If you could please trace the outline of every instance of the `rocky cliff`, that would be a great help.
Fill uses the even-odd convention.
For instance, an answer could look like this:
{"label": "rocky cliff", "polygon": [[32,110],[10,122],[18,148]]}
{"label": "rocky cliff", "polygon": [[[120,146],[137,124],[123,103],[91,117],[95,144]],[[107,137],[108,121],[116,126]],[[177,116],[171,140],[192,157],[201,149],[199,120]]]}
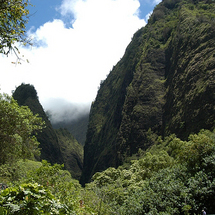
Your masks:
{"label": "rocky cliff", "polygon": [[16,88],[13,94],[14,99],[16,100],[20,106],[28,106],[34,114],[38,114],[42,118],[45,123],[45,128],[37,135],[37,139],[40,144],[38,148],[41,148],[41,157],[36,159],[41,160],[43,159],[46,160],[52,164],[58,163],[60,164],[64,164],[65,169],[69,170],[73,178],[79,179],[81,174],[83,163],[83,146],[79,144],[71,134],[65,129],[54,130],[50,122],[43,109],[43,108],[38,99],[37,93],[33,85],[27,84],[23,84]]}
{"label": "rocky cliff", "polygon": [[42,118],[45,123],[45,127],[42,131],[42,132],[37,135],[37,138],[40,144],[39,146],[41,149],[41,159],[44,159],[48,161],[53,164],[56,163],[63,163],[63,159],[59,144],[58,143],[58,139],[56,134],[54,130],[43,109],[43,108],[38,99],[37,93],[33,85],[27,84],[23,84],[16,88],[16,89],[13,94],[14,99],[17,100],[18,104],[21,106],[28,106],[34,114],[38,114]]}
{"label": "rocky cliff", "polygon": [[105,80],[101,85],[96,98],[92,105],[89,119],[89,123],[84,151],[84,166],[81,181],[82,185],[89,181],[92,176],[95,172],[103,170],[110,166],[117,166],[123,163],[125,158],[137,152],[139,148],[145,150],[153,144],[154,137],[159,136],[165,137],[167,135],[174,133],[182,139],[186,139],[190,133],[197,133],[201,128],[213,129],[215,124],[215,5],[215,1],[169,0],[164,0],[155,8],[146,26],[136,32],[123,57],[113,69]]}

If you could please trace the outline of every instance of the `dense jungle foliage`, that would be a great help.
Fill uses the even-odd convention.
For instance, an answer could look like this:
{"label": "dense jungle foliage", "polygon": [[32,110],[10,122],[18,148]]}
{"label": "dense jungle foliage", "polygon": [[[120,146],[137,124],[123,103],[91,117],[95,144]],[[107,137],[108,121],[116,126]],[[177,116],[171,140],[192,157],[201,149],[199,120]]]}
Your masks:
{"label": "dense jungle foliage", "polygon": [[215,2],[211,0],[164,0],[156,6],[146,26],[135,33],[131,43],[129,44],[123,57],[112,70],[106,79],[102,82],[95,101],[93,103],[91,109],[88,128],[84,150],[84,158],[83,173],[81,179],[82,184],[89,182],[92,176],[98,171],[102,171],[111,166],[116,167],[124,163],[127,157],[137,153],[138,149],[146,150],[149,147],[154,144],[154,140],[147,137],[149,128],[155,134],[164,138],[174,133],[182,140],[187,140],[190,133],[197,133],[202,129],[214,130],[215,124],[215,37]]}
{"label": "dense jungle foliage", "polygon": [[137,214],[201,214],[201,210],[206,206],[208,214],[214,212],[215,208],[215,131],[202,130],[197,134],[190,135],[187,141],[182,141],[174,135],[168,136],[163,141],[160,137],[156,139],[156,144],[146,151],[140,149],[135,157],[130,158],[124,165],[117,168],[111,167],[104,171],[96,173],[93,177],[91,182],[87,184],[85,188],[81,187],[78,181],[73,179],[68,171],[62,170],[63,166],[56,164],[53,166],[46,161],[39,162],[27,160],[19,160],[13,163],[13,168],[1,163],[0,170],[0,181],[9,187],[1,191],[0,200],[0,210],[1,214],[71,214],[101,214],[105,215],[116,214],[120,215]]}
{"label": "dense jungle foliage", "polygon": [[[113,69],[107,79],[102,83],[96,99],[92,105],[85,147],[84,162],[84,171],[82,177],[83,188],[63,165],[44,160],[36,161],[40,153],[38,133],[47,125],[46,116],[40,115],[35,115],[40,107],[36,102],[37,96],[31,85],[21,85],[20,93],[14,92],[14,96],[17,100],[7,95],[0,95],[0,214],[5,215],[71,214],[84,215],[107,215],[180,214],[200,214],[204,207],[208,214],[215,212],[215,131],[214,127],[215,111],[215,84],[215,38],[215,0],[163,0],[155,9],[147,26],[136,33],[123,58]],[[69,143],[72,138],[64,128],[54,132],[54,138],[63,145],[57,146],[61,161],[70,161],[67,156],[72,147]],[[47,158],[59,159],[50,154],[57,152],[50,150]],[[79,147],[76,156],[82,151]],[[21,89],[28,88],[27,93]],[[28,106],[33,104],[32,109]]]}
{"label": "dense jungle foliage", "polygon": [[[145,151],[139,149],[138,153],[127,159],[123,166],[116,168],[111,167],[102,172],[98,172],[92,177],[92,181],[82,188],[78,180],[73,179],[68,171],[63,169],[63,165],[58,164],[52,165],[44,160],[40,162],[33,160],[35,154],[39,152],[37,139],[33,135],[37,130],[41,130],[43,126],[42,119],[34,115],[26,105],[20,107],[14,99],[6,95],[1,95],[0,107],[1,123],[0,135],[1,139],[0,188],[0,213],[4,215],[12,214],[17,215],[58,214],[118,214],[122,215],[133,214],[200,214],[203,207],[207,207],[207,212],[211,213],[215,211],[214,201],[215,197],[215,131],[202,130],[197,134],[190,135],[187,141],[183,141],[174,135],[170,135],[164,139],[156,135],[149,128],[148,133],[148,139],[153,139],[154,145]],[[61,134],[67,131],[61,130]]]}

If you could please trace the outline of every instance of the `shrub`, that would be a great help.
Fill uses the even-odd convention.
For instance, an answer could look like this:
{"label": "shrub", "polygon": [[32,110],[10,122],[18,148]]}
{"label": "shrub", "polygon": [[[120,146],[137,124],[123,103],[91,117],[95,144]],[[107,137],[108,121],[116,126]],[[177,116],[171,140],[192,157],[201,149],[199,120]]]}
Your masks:
{"label": "shrub", "polygon": [[1,190],[0,201],[0,211],[3,214],[26,215],[51,214],[66,214],[67,212],[66,206],[62,204],[58,201],[55,198],[48,190],[44,189],[44,187],[36,183],[32,184],[33,183],[29,183],[27,184],[22,184],[18,186],[12,187],[10,187],[2,191]]}

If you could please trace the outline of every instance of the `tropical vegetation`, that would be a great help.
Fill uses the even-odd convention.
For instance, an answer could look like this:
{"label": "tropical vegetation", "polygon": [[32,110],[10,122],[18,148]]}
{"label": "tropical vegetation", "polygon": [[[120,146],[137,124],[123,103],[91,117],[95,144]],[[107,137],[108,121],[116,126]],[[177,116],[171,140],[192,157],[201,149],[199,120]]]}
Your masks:
{"label": "tropical vegetation", "polygon": [[5,174],[3,165],[1,165],[0,174],[0,180],[9,187],[1,191],[0,200],[0,211],[4,214],[108,214],[132,214],[200,214],[204,206],[212,213],[215,209],[214,205],[215,197],[215,131],[202,130],[197,134],[190,135],[188,141],[182,141],[174,135],[169,136],[162,140],[159,136],[156,141],[156,144],[146,151],[139,150],[137,154],[130,157],[124,165],[117,168],[111,167],[104,171],[96,173],[90,182],[83,189],[77,180],[73,179],[67,170],[63,170],[63,166],[58,164],[52,165],[45,161],[39,162],[21,159],[16,162],[13,174]]}
{"label": "tropical vegetation", "polygon": [[25,29],[28,22],[29,16],[29,10],[26,8],[30,5],[30,1],[28,0],[16,1],[18,0],[0,0],[0,53],[7,55],[12,51],[15,53],[19,60],[19,52],[17,44],[19,43],[23,45],[25,45],[30,44],[30,40],[26,37],[26,31]]}
{"label": "tropical vegetation", "polygon": [[[69,135],[67,130],[59,129],[55,134],[61,144],[53,146],[54,151],[48,151],[46,146],[51,146],[47,138],[43,146],[53,157],[48,157],[53,161],[57,158],[52,154],[57,151],[66,164],[51,163],[46,160],[38,161],[39,154],[44,152],[40,148],[38,134],[46,129],[51,130],[51,126],[43,112],[42,117],[37,114],[40,105],[36,102],[32,110],[28,107],[37,96],[34,89],[29,85],[19,87],[20,93],[14,92],[14,98],[20,97],[19,101],[5,94],[0,94],[0,214],[7,215],[70,214],[85,215],[133,215],[200,214],[204,207],[208,213],[215,213],[215,166],[214,81],[215,55],[214,50],[215,14],[214,0],[182,0],[165,0],[155,8],[147,26],[136,33],[123,58],[114,68],[106,80],[102,82],[96,100],[92,105],[85,147],[84,162],[84,176],[82,173],[82,186],[65,168],[70,162],[68,151],[74,151],[69,141],[74,138]],[[22,37],[24,32],[27,1],[8,1],[0,1],[0,53],[8,54],[8,50],[13,50],[14,42],[23,42]],[[82,149],[76,141],[75,145],[78,149],[76,157],[82,157]],[[30,89],[25,94],[24,88]],[[12,15],[12,22],[8,21]]]}

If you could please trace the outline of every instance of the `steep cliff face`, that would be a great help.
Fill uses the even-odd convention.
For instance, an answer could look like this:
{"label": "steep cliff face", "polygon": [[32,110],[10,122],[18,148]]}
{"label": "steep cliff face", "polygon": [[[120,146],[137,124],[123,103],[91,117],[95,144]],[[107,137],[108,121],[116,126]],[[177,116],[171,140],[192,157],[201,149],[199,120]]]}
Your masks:
{"label": "steep cliff face", "polygon": [[170,43],[166,51],[167,60],[166,79],[166,103],[164,107],[164,134],[175,133],[182,139],[187,138],[190,133],[197,133],[201,128],[210,129],[214,127],[215,113],[215,11],[214,7],[215,3],[207,3],[212,1],[199,1],[199,3],[182,7],[178,16],[179,21],[176,27],[175,32],[172,36]]}
{"label": "steep cliff face", "polygon": [[88,128],[84,152],[84,166],[81,181],[82,184],[88,182],[93,174],[97,171],[101,171],[110,166],[117,166],[122,163],[125,157],[137,152],[139,148],[146,150],[153,142],[153,135],[160,135],[164,136],[174,133],[182,139],[186,139],[190,133],[195,133],[204,128],[210,129],[214,128],[215,112],[215,1],[195,1],[163,0],[154,10],[148,24],[134,35],[132,41],[127,48],[124,56],[113,69],[105,81],[102,83],[96,99],[91,108]]}
{"label": "steep cliff face", "polygon": [[34,86],[33,86],[29,84],[23,84],[16,88],[16,89],[13,94],[14,99],[17,100],[18,104],[21,106],[28,106],[34,114],[38,114],[42,118],[45,123],[45,127],[37,136],[37,138],[40,144],[39,146],[41,149],[41,159],[44,159],[48,161],[53,164],[56,163],[63,163],[63,159],[59,144],[58,143],[58,139],[56,134],[41,105],[38,99],[36,90],[35,90]]}
{"label": "steep cliff face", "polygon": [[41,148],[41,154],[40,158],[36,158],[39,160],[43,159],[53,164],[57,163],[61,164],[64,163],[64,167],[69,171],[74,178],[79,179],[81,174],[83,163],[83,146],[77,142],[77,141],[66,129],[62,129],[54,130],[40,103],[38,99],[36,90],[33,85],[27,84],[23,84],[16,88],[13,94],[14,99],[16,100],[20,106],[28,106],[34,114],[38,114],[42,118],[45,123],[45,127],[42,132],[37,135],[38,142],[40,143],[39,147]]}

